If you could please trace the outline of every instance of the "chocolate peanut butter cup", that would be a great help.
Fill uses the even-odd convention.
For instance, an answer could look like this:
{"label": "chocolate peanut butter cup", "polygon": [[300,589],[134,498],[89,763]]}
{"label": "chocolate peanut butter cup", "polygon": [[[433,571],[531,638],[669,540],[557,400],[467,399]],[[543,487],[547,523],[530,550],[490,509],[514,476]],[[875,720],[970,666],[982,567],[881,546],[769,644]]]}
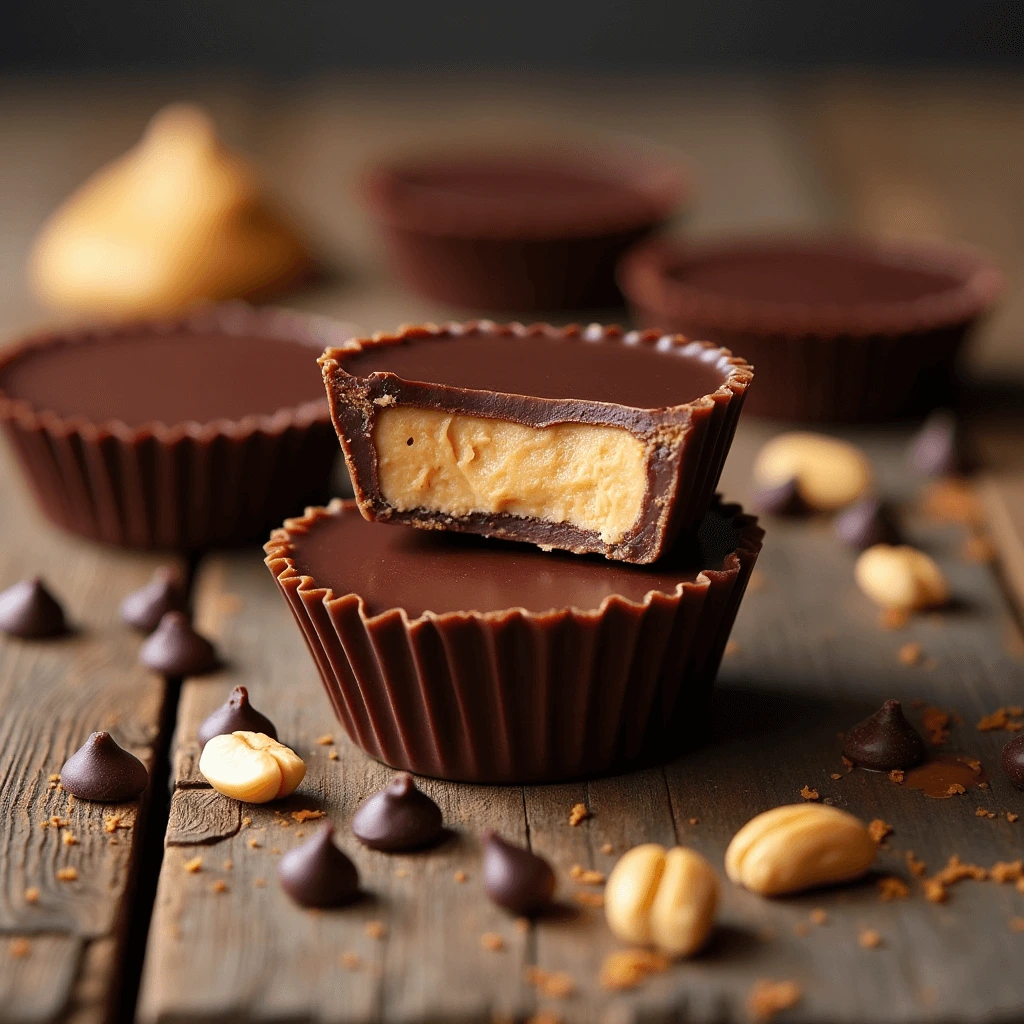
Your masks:
{"label": "chocolate peanut butter cup", "polygon": [[918,413],[948,402],[955,383],[954,364],[969,331],[992,304],[1003,286],[1001,275],[987,257],[967,247],[932,241],[893,241],[841,236],[747,238],[689,244],[660,240],[640,245],[625,257],[619,272],[620,282],[640,325],[682,332],[740,350],[757,368],[758,383],[748,408],[757,414],[804,421],[868,421]]}
{"label": "chocolate peanut butter cup", "polygon": [[365,178],[365,202],[381,223],[392,264],[412,288],[430,297],[466,308],[521,311],[618,305],[621,301],[614,276],[616,262],[625,249],[667,221],[686,197],[688,189],[678,166],[653,149],[578,147],[522,147],[513,152],[468,153],[399,159],[378,167]]}
{"label": "chocolate peanut butter cup", "polygon": [[68,330],[32,337],[7,349],[0,358],[0,422],[42,510],[58,526],[91,539],[128,547],[191,550],[262,540],[284,517],[329,497],[329,480],[337,449],[315,359],[326,343],[342,341],[349,333],[343,325],[290,312],[231,303],[207,307],[177,319]]}
{"label": "chocolate peanut butter cup", "polygon": [[355,503],[337,501],[285,523],[266,544],[266,562],[304,635],[337,716],[350,738],[370,755],[405,771],[454,780],[500,783],[552,781],[600,774],[653,760],[700,732],[715,675],[764,532],[735,505],[712,504],[696,537],[679,542],[654,566],[638,566],[443,531],[385,529],[360,517]]}
{"label": "chocolate peanut butter cup", "polygon": [[372,520],[473,533],[638,563],[651,563],[667,551],[676,537],[699,527],[713,496],[752,374],[751,366],[727,350],[683,338],[600,326],[560,328],[479,322],[407,328],[395,334],[352,340],[323,354],[321,364],[335,424],[362,514]]}

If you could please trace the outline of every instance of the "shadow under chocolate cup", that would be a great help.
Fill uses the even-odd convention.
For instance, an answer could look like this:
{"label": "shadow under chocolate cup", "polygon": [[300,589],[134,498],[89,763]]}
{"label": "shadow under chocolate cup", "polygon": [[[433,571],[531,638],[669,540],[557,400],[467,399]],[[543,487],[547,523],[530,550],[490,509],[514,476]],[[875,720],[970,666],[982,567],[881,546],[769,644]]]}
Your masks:
{"label": "shadow under chocolate cup", "polygon": [[698,336],[740,350],[757,369],[758,386],[747,401],[754,414],[803,421],[873,421],[917,414],[949,402],[956,387],[956,361],[968,332],[994,302],[1002,287],[1002,275],[986,256],[968,247],[935,241],[885,240],[827,234],[823,236],[753,237],[690,243],[660,239],[638,246],[623,259],[618,278],[639,324]]}
{"label": "shadow under chocolate cup", "polygon": [[320,361],[334,420],[362,515],[377,521],[472,533],[638,563],[654,562],[682,535],[699,527],[712,500],[753,372],[744,360],[717,346],[653,332],[626,332],[615,326],[564,327],[474,322],[406,328],[325,351]]}
{"label": "shadow under chocolate cup", "polygon": [[93,540],[132,548],[189,551],[263,541],[270,529],[310,504],[327,501],[337,446],[316,360],[325,343],[340,343],[352,333],[348,326],[290,311],[227,303],[203,307],[177,318],[58,330],[23,339],[0,353],[0,423],[42,512],[59,527]]}
{"label": "shadow under chocolate cup", "polygon": [[444,532],[384,529],[363,519],[353,502],[334,501],[328,508],[314,508],[275,531],[266,546],[266,562],[302,631],[337,716],[350,738],[370,755],[394,767],[451,780],[496,783],[547,782],[598,775],[654,761],[703,729],[713,680],[764,535],[757,522],[734,505],[714,503],[696,537],[680,544],[656,566],[634,566]]}
{"label": "shadow under chocolate cup", "polygon": [[566,145],[408,157],[379,165],[363,179],[364,200],[382,227],[392,264],[411,288],[433,299],[471,309],[523,311],[607,307],[622,304],[615,280],[615,264],[628,247],[667,222],[688,195],[688,186],[678,165],[650,146],[574,146]]}

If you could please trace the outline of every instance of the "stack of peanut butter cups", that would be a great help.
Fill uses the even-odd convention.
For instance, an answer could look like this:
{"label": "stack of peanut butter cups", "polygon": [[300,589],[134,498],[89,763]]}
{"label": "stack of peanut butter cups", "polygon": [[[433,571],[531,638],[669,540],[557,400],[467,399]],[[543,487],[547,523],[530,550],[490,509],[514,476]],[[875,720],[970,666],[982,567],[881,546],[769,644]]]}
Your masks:
{"label": "stack of peanut butter cups", "polygon": [[498,783],[562,780],[624,770],[665,757],[693,738],[704,726],[712,683],[763,537],[755,520],[714,493],[753,370],[726,349],[676,336],[597,326],[560,328],[476,322],[407,328],[327,349],[320,360],[331,413],[354,486],[356,500],[312,508],[273,532],[265,558],[309,646],[337,716],[354,743],[394,767],[447,779]]}

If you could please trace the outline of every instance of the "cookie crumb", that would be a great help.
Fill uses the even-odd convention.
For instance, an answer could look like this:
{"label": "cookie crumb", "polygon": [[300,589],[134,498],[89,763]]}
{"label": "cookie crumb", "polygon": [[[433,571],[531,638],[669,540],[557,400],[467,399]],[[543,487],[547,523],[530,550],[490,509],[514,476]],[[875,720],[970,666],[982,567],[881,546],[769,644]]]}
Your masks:
{"label": "cookie crumb", "polygon": [[31,951],[31,946],[28,940],[24,938],[16,938],[11,941],[9,948],[9,953],[12,958],[17,959],[22,959],[28,956]]}
{"label": "cookie crumb", "polygon": [[32,904],[38,903],[40,896],[40,891],[38,887],[28,887],[24,893],[24,898],[27,903]]}
{"label": "cookie crumb", "polygon": [[241,821],[241,827],[249,827],[252,823],[252,819],[248,816],[244,816]]}
{"label": "cookie crumb", "polygon": [[211,886],[213,892],[218,893],[223,893],[227,892],[228,888],[226,884],[223,880],[217,879]]}
{"label": "cookie crumb", "polygon": [[822,908],[815,908],[809,913],[809,918],[812,923],[818,926],[822,926],[826,924],[828,920],[828,913]]}
{"label": "cookie crumb", "polygon": [[340,959],[341,966],[348,970],[357,970],[361,964],[361,960],[358,954],[350,951],[346,951],[341,954]]}
{"label": "cookie crumb", "polygon": [[862,948],[869,949],[874,949],[880,947],[883,941],[881,936],[877,931],[870,929],[866,929],[861,931],[858,937],[858,943]]}
{"label": "cookie crumb", "polygon": [[909,896],[909,887],[903,880],[895,876],[887,876],[882,878],[878,881],[878,885],[881,902],[892,902],[898,900],[907,899]]}
{"label": "cookie crumb", "polygon": [[119,815],[113,814],[108,814],[104,816],[104,831],[107,833],[115,833],[121,825],[121,820]]}
{"label": "cookie crumb", "polygon": [[468,877],[466,873],[462,870],[458,870],[453,873],[453,878],[456,883],[462,884],[466,882]]}
{"label": "cookie crumb", "polygon": [[995,813],[986,809],[986,808],[980,806],[975,809],[975,816],[980,818],[993,819],[996,817]]}
{"label": "cookie crumb", "polygon": [[723,657],[732,657],[738,654],[741,649],[740,645],[734,640],[730,639],[727,643],[723,653]]}
{"label": "cookie crumb", "polygon": [[602,988],[609,990],[623,990],[635,988],[651,974],[667,971],[671,963],[663,954],[641,949],[628,949],[611,952],[602,963],[598,981]]}
{"label": "cookie crumb", "polygon": [[335,742],[333,735],[325,734],[316,739],[316,744],[322,746],[333,746]]}
{"label": "cookie crumb", "polygon": [[916,877],[923,877],[927,871],[927,864],[921,859],[916,857],[914,851],[908,850],[905,855],[905,860],[909,871]]}
{"label": "cookie crumb", "polygon": [[262,848],[262,844],[259,839],[254,836],[248,839],[248,846],[253,849],[258,849]]}
{"label": "cookie crumb", "polygon": [[530,919],[523,917],[518,917],[513,921],[513,926],[517,932],[524,934],[529,931],[531,924]]}
{"label": "cookie crumb", "polygon": [[901,784],[904,782],[905,774],[904,770],[900,769],[893,769],[887,774],[890,781],[896,784]]}
{"label": "cookie crumb", "polygon": [[259,888],[265,888],[267,884],[265,878],[254,878],[253,883],[254,887]]}
{"label": "cookie crumb", "polygon": [[78,879],[78,873],[76,868],[72,867],[66,867],[56,871],[56,878],[61,881],[73,881]]}
{"label": "cookie crumb", "polygon": [[322,819],[326,813],[322,810],[314,810],[302,809],[290,813],[291,817],[295,822],[302,823],[308,821]]}
{"label": "cookie crumb", "polygon": [[234,865],[233,860],[227,859],[222,862],[222,866],[223,870],[228,871],[233,870]]}
{"label": "cookie crumb", "polygon": [[927,739],[932,745],[941,746],[948,742],[951,725],[951,717],[949,713],[937,707],[929,706],[922,711],[922,725],[927,735]]}
{"label": "cookie crumb", "polygon": [[1018,814],[1011,812],[1006,812],[1005,815],[1006,820],[1010,823],[1014,823],[1018,820],[1019,816]]}
{"label": "cookie crumb", "polygon": [[881,819],[876,818],[871,821],[868,826],[868,831],[871,837],[877,844],[881,844],[887,836],[893,833],[893,827]]}
{"label": "cookie crumb", "polygon": [[562,1018],[552,1011],[544,1010],[536,1013],[527,1018],[525,1024],[562,1024]]}
{"label": "cookie crumb", "polygon": [[948,898],[948,892],[944,884],[937,878],[926,879],[923,883],[925,899],[936,904],[945,903]]}
{"label": "cookie crumb", "polygon": [[843,764],[846,769],[847,774],[853,772],[855,766],[853,761],[844,755],[840,757]]}
{"label": "cookie crumb", "polygon": [[599,908],[604,906],[604,894],[582,890],[574,893],[574,898],[579,904],[590,907]]}
{"label": "cookie crumb", "polygon": [[910,613],[904,609],[888,608],[880,612],[879,621],[881,628],[892,631],[899,630],[905,628],[910,619]]}
{"label": "cookie crumb", "polygon": [[584,803],[580,802],[573,805],[569,814],[569,822],[570,826],[575,827],[585,820],[591,817],[591,814]]}
{"label": "cookie crumb", "polygon": [[496,952],[503,950],[505,945],[503,937],[500,934],[492,932],[485,932],[480,937],[480,942],[481,948],[487,951]]}
{"label": "cookie crumb", "polygon": [[843,776],[839,773],[830,773],[830,779],[834,781],[840,780]]}
{"label": "cookie crumb", "polygon": [[328,759],[334,761],[338,761],[340,756],[337,750],[331,749],[328,753]]}
{"label": "cookie crumb", "polygon": [[408,869],[404,867],[399,867],[395,872],[395,877],[398,879],[403,879],[408,877],[409,873]]}
{"label": "cookie crumb", "polygon": [[992,881],[1001,884],[1018,881],[1024,878],[1024,861],[1020,860],[1009,862],[996,862],[989,870],[989,875]]}
{"label": "cookie crumb", "polygon": [[803,799],[809,801],[815,801],[820,799],[820,793],[815,789],[810,788],[809,786],[805,784],[800,791],[800,794]]}
{"label": "cookie crumb", "polygon": [[756,982],[747,997],[747,1007],[751,1017],[757,1022],[767,1022],[772,1020],[776,1014],[797,1005],[802,998],[802,989],[795,981],[785,981],[777,982],[764,979]]}
{"label": "cookie crumb", "polygon": [[1017,720],[1024,714],[1024,710],[1017,706],[1006,706],[998,709],[991,714],[983,717],[976,725],[976,729],[981,732],[998,731],[1003,730],[1013,732],[1019,731],[1024,727],[1024,723]]}
{"label": "cookie crumb", "polygon": [[805,922],[797,922],[794,926],[794,933],[800,937],[804,937],[808,935],[810,930],[809,924]]}
{"label": "cookie crumb", "polygon": [[689,826],[695,826],[699,824],[701,819],[698,817],[693,817],[688,820]]}
{"label": "cookie crumb", "polygon": [[1024,917],[1015,917],[1010,919],[1009,924],[1010,930],[1017,933],[1024,933]]}
{"label": "cookie crumb", "polygon": [[569,874],[572,879],[584,885],[603,885],[606,880],[606,876],[600,871],[584,869],[581,865],[575,863],[570,870]]}
{"label": "cookie crumb", "polygon": [[524,972],[524,980],[532,986],[542,995],[553,998],[565,998],[571,995],[575,989],[575,983],[572,977],[564,972],[551,972],[532,964]]}
{"label": "cookie crumb", "polygon": [[958,783],[955,783],[947,787],[946,793],[951,796],[964,794],[966,790],[964,786]]}
{"label": "cookie crumb", "polygon": [[[600,848],[600,853],[607,855],[611,855],[614,851],[614,846],[609,842],[605,842]],[[1014,816],[1015,821],[1016,816]],[[1009,818],[1009,814],[1007,817]]]}
{"label": "cookie crumb", "polygon": [[62,841],[65,846],[70,846],[77,845],[80,841],[69,831],[64,831],[62,834]]}
{"label": "cookie crumb", "polygon": [[921,644],[914,642],[904,644],[899,648],[898,655],[898,659],[901,664],[912,667],[921,663],[923,659],[923,649]]}
{"label": "cookie crumb", "polygon": [[182,866],[184,870],[189,873],[197,873],[201,871],[203,863],[203,859],[202,856],[197,856],[184,862]]}

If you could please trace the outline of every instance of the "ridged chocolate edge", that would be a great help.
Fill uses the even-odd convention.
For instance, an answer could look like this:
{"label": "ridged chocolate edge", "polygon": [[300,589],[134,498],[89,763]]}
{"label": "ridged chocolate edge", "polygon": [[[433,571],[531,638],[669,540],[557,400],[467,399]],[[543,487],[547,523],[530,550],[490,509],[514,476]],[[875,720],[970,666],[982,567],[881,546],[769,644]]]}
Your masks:
{"label": "ridged chocolate edge", "polygon": [[[366,519],[473,533],[642,564],[654,562],[682,532],[695,530],[707,511],[733,438],[747,388],[753,376],[751,365],[720,346],[654,331],[625,332],[617,326],[555,327],[545,324],[495,324],[487,320],[470,322],[406,327],[393,334],[378,333],[370,339],[351,339],[345,346],[327,350],[320,359],[333,419],[361,510]],[[395,510],[381,495],[372,435],[374,417],[381,407],[396,404],[420,405],[459,413],[507,419],[537,428],[560,422],[587,423],[625,428],[643,441],[648,451],[648,481],[642,510],[635,526],[619,541],[608,545],[598,533],[573,526],[503,513],[456,516],[421,508],[404,511]],[[373,381],[347,373],[344,360],[369,347],[398,344],[444,333],[457,334],[479,329],[507,336],[578,337],[589,343],[611,342],[632,345],[669,345],[683,357],[698,353],[717,353],[718,364],[727,370],[727,378],[714,393],[664,409],[638,409],[597,401],[543,399],[406,381],[386,372]]]}
{"label": "ridged chocolate edge", "polygon": [[[255,416],[236,421],[222,420],[207,424],[148,425],[134,429],[117,422],[94,424],[79,418],[62,418],[0,393],[0,422],[43,514],[60,527],[98,542],[143,549],[194,550],[261,540],[274,525],[296,510],[327,499],[337,446],[326,402],[317,400],[270,416]],[[312,355],[324,340],[351,333],[341,324],[284,310],[253,308],[243,303],[223,303],[200,308],[185,317],[42,333],[14,345],[0,356],[0,367],[32,347],[150,331],[163,332],[186,327],[199,332],[257,333],[309,343]]]}
{"label": "ridged chocolate edge", "polygon": [[656,758],[676,736],[695,734],[703,720],[712,683],[764,535],[756,520],[732,504],[721,507],[732,518],[740,540],[720,570],[705,570],[695,582],[680,583],[673,594],[651,591],[641,603],[613,595],[594,611],[566,608],[537,614],[517,607],[499,612],[426,613],[413,620],[401,608],[370,616],[358,594],[337,595],[294,567],[292,536],[310,531],[325,516],[357,513],[355,503],[335,501],[327,508],[313,508],[274,532],[265,547],[267,563],[304,636],[336,714],[350,738],[372,756],[398,768],[451,780],[496,783],[556,781],[605,773]]}

